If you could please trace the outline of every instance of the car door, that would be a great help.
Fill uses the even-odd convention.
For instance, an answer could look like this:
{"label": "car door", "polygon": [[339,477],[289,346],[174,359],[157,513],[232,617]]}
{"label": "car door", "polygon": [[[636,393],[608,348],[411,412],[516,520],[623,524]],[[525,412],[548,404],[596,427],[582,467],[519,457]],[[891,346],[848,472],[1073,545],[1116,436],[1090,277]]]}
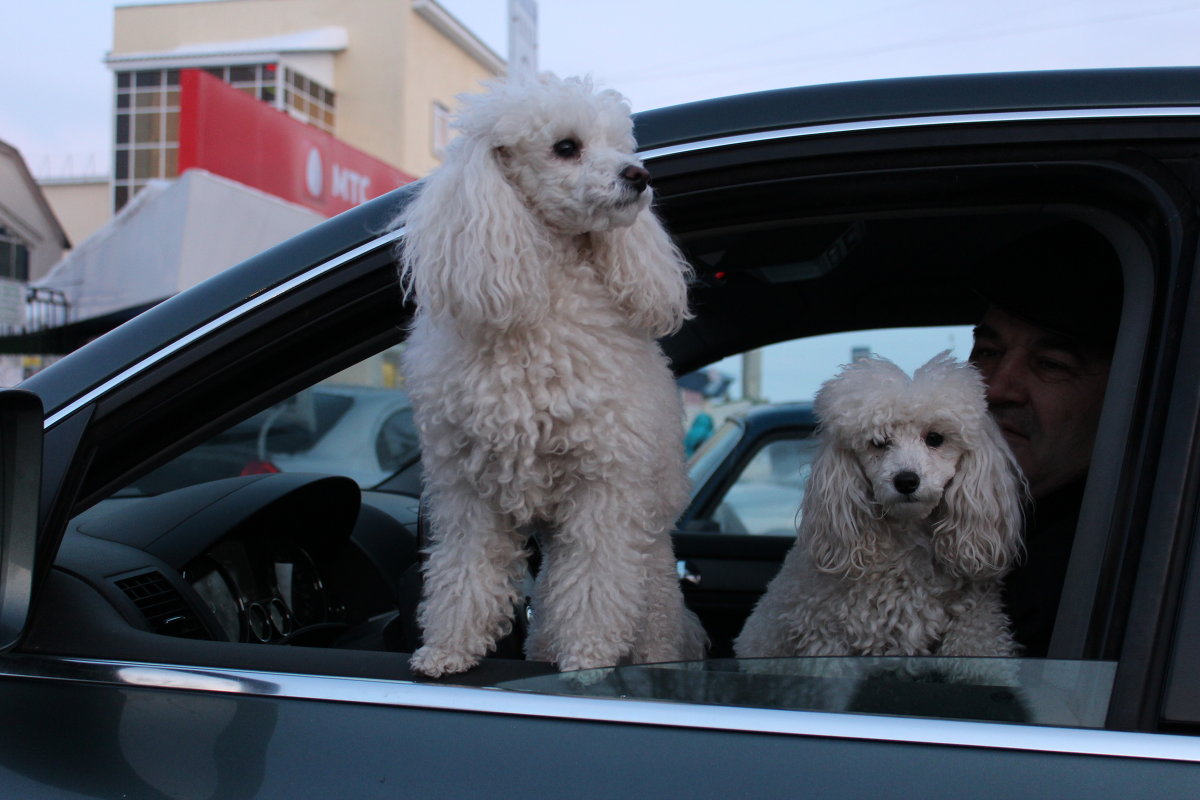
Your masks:
{"label": "car door", "polygon": [[813,420],[809,404],[783,404],[777,407],[763,406],[727,418],[688,463],[693,484],[693,501],[684,513],[673,539],[688,606],[699,614],[709,636],[711,657],[732,656],[732,641],[794,541],[797,516],[814,449]]}
{"label": "car door", "polygon": [[[896,324],[974,324],[973,312],[951,291],[954,275],[980,260],[989,248],[989,225],[1007,212],[1064,210],[1099,224],[1123,219],[1111,233],[1127,264],[1125,316],[1099,443],[1080,529],[1092,532],[1073,553],[1051,652],[1059,656],[1120,659],[1127,710],[1112,713],[1126,725],[1148,725],[1158,696],[1133,690],[1136,683],[1144,688],[1165,640],[1146,636],[1177,613],[1160,592],[1169,584],[1167,563],[1179,571],[1178,549],[1186,538],[1193,490],[1178,481],[1193,445],[1190,411],[1178,413],[1179,435],[1163,438],[1175,391],[1188,396],[1176,333],[1188,314],[1184,295],[1192,284],[1196,229],[1187,187],[1193,168],[1176,145],[1196,132],[1189,114],[1181,115],[1149,141],[1134,113],[1106,112],[1091,118],[1064,113],[1060,119],[998,114],[1005,124],[990,128],[980,116],[960,130],[938,128],[939,120],[922,120],[909,130],[867,133],[870,124],[821,127],[805,145],[782,146],[787,133],[762,134],[757,147],[729,130],[722,149],[684,142],[649,150],[660,196],[679,186],[678,201],[665,207],[668,222],[701,269],[696,301],[720,308],[671,344],[671,354],[683,372],[709,365],[690,354],[708,334],[739,340],[729,351],[746,350],[797,335]],[[906,230],[874,255],[891,268],[837,284],[834,280],[847,238],[867,247],[893,213]],[[955,267],[922,284],[919,307],[898,280],[915,275],[936,276],[936,270],[920,271],[916,252],[927,267],[939,263]],[[1131,629],[1127,615],[1141,585],[1146,616]],[[834,293],[804,291],[825,280],[851,300],[837,303]],[[724,304],[754,307],[753,319],[724,314]],[[1138,578],[1139,555],[1150,552],[1155,572]],[[779,323],[789,315],[801,321],[785,332]],[[681,551],[688,551],[693,534],[679,537]],[[750,558],[756,544],[748,542],[741,551]],[[1178,458],[1160,469],[1160,458]]]}
{"label": "car door", "polygon": [[[710,698],[589,696],[587,687],[514,685],[531,677],[524,662],[495,659],[453,684],[411,681],[403,654],[169,637],[140,629],[76,574],[53,567],[65,529],[138,476],[321,378],[402,341],[405,312],[392,261],[400,232],[384,232],[404,194],[375,201],[150,312],[27,383],[46,406],[41,530],[30,628],[0,663],[0,693],[14,744],[0,752],[0,777],[15,795],[258,796],[512,793],[536,796],[675,795],[881,794],[916,785],[926,796],[1136,795],[1150,786],[1162,797],[1193,795],[1200,756],[1185,677],[1193,632],[1194,576],[1188,561],[1195,520],[1195,326],[1192,306],[1196,228],[1190,178],[1200,129],[1184,111],[1091,115],[1077,107],[1094,104],[1087,81],[1028,78],[904,83],[842,93],[826,89],[710,105],[696,123],[697,107],[646,116],[643,130],[663,216],[697,269],[696,320],[663,345],[679,374],[767,344],[834,331],[973,322],[952,277],[1016,226],[1048,214],[1086,219],[1112,237],[1128,269],[1122,330],[1081,526],[1095,532],[1072,556],[1050,662],[1035,665],[1063,685],[1082,671],[1103,675],[1096,728],[953,718],[947,706],[893,711],[784,707],[761,695],[723,704]],[[705,574],[720,574],[727,562],[776,561],[783,553],[754,554],[753,537],[709,538],[704,553],[680,537],[680,553],[717,562]],[[1053,115],[974,114],[978,97],[1051,97],[1063,95]],[[728,685],[744,673],[705,663],[678,669],[663,686]]]}

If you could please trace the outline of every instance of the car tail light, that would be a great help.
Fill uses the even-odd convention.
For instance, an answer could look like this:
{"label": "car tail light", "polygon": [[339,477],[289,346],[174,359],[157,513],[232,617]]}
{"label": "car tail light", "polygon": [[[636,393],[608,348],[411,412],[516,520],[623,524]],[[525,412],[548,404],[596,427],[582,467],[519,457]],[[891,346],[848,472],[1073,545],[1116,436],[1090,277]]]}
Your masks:
{"label": "car tail light", "polygon": [[247,463],[243,468],[240,474],[242,476],[280,473],[281,471],[278,467],[269,461],[261,460],[254,460]]}

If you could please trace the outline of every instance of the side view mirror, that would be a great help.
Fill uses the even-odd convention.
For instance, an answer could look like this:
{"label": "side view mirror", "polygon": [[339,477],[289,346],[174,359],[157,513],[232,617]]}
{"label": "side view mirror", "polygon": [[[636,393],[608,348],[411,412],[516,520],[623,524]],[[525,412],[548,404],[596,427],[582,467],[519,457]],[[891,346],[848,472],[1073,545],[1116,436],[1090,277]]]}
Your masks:
{"label": "side view mirror", "polygon": [[26,623],[30,606],[37,536],[43,448],[43,408],[40,398],[25,390],[2,390],[0,394],[0,652],[14,647]]}

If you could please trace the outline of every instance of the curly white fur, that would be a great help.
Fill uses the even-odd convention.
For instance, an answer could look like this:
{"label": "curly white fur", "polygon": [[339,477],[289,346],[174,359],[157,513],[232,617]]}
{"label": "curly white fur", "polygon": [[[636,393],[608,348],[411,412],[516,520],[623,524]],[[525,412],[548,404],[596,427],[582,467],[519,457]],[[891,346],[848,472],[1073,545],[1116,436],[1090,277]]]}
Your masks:
{"label": "curly white fur", "polygon": [[999,580],[1020,552],[1024,479],[986,406],[983,383],[974,368],[941,353],[909,377],[891,362],[877,357],[858,361],[824,384],[816,397],[821,443],[805,493],[798,539],[734,644],[738,657],[814,655],[877,655],[1012,656],[1017,651],[1001,606]]}
{"label": "curly white fur", "polygon": [[424,642],[409,662],[413,670],[434,677],[474,666],[509,628],[526,566],[528,529],[535,524],[548,528],[526,653],[566,670],[616,665],[620,660],[657,661],[702,657],[706,642],[697,618],[684,608],[668,532],[689,498],[682,448],[682,413],[674,379],[655,338],[675,330],[687,316],[687,265],[651,211],[647,174],[637,158],[627,102],[614,91],[595,91],[588,80],[544,77],[532,84],[496,83],[484,94],[468,97],[456,125],[462,132],[400,220],[407,228],[400,275],[419,305],[402,363],[420,435],[433,532],[418,615]]}

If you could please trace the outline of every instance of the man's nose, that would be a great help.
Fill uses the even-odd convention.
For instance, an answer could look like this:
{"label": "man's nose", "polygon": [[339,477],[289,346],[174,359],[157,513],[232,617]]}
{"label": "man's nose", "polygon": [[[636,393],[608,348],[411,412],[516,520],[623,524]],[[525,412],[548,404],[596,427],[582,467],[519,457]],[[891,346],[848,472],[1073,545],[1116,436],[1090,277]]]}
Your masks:
{"label": "man's nose", "polygon": [[1021,404],[1027,400],[1027,387],[1028,371],[1024,365],[1024,360],[1014,353],[1009,352],[993,362],[983,375],[986,385],[986,396],[989,404],[996,405],[1010,403]]}

